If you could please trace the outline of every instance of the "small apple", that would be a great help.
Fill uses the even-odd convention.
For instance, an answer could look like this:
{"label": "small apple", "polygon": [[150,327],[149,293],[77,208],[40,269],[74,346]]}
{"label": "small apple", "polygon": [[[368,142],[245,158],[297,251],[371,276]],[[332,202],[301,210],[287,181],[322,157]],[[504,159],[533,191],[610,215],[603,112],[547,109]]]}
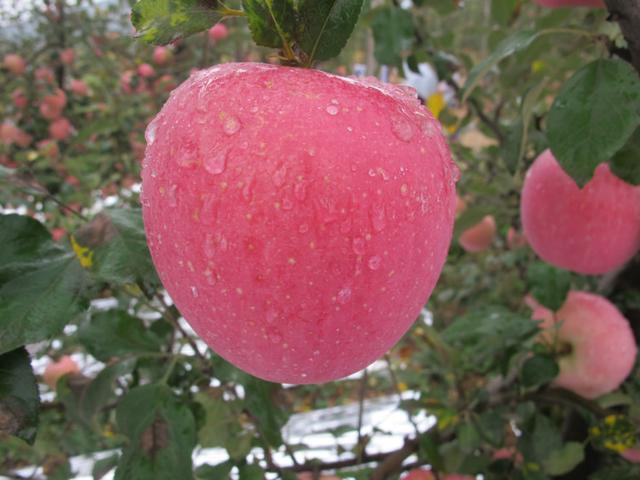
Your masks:
{"label": "small apple", "polygon": [[62,114],[67,102],[67,98],[65,93],[62,89],[57,89],[54,94],[45,96],[41,101],[39,109],[41,115],[48,120],[53,120],[59,118]]}
{"label": "small apple", "polygon": [[559,165],[550,150],[545,150],[535,161],[526,175],[521,196],[521,217],[524,233],[532,249],[545,261],[555,266],[579,273],[592,275],[603,274],[621,267],[637,252],[640,245],[640,188],[626,183],[611,173],[608,164],[600,164],[592,178],[581,190],[575,182]]}
{"label": "small apple", "polygon": [[17,108],[21,109],[25,108],[28,104],[28,99],[23,90],[18,88],[12,92],[11,97],[14,104]]}
{"label": "small apple", "polygon": [[59,242],[66,234],[66,230],[63,228],[59,227],[58,228],[54,228],[51,232],[52,238],[55,242]]}
{"label": "small apple", "polygon": [[229,35],[228,28],[224,23],[218,23],[210,28],[208,32],[209,39],[213,42],[216,42],[225,39]]}
{"label": "small apple", "polygon": [[478,223],[464,231],[459,237],[458,242],[460,245],[466,252],[475,253],[484,251],[490,247],[496,235],[496,224],[495,219],[492,215],[487,215]]}
{"label": "small apple", "polygon": [[61,357],[58,361],[48,364],[43,374],[43,380],[52,390],[56,390],[56,385],[58,381],[62,376],[70,374],[75,374],[80,372],[80,369],[77,363],[69,356],[66,355]]}
{"label": "small apple", "polygon": [[559,354],[558,363],[561,371],[553,383],[558,386],[574,392],[586,398],[596,398],[617,389],[632,370],[637,354],[637,348],[634,336],[627,320],[611,302],[602,296],[586,292],[571,291],[562,307],[555,313],[541,306],[534,310],[532,318],[543,321],[544,337],[547,342],[553,342]]}
{"label": "small apple", "polygon": [[507,247],[512,250],[518,249],[527,245],[527,241],[526,237],[523,233],[519,232],[513,227],[509,227],[507,234]]}
{"label": "small apple", "polygon": [[37,147],[40,154],[45,157],[52,159],[58,158],[60,152],[58,144],[56,140],[50,139],[46,139],[37,143]]}
{"label": "small apple", "polygon": [[168,63],[171,57],[171,51],[166,47],[162,46],[158,46],[154,49],[152,57],[153,61],[156,65],[160,66],[164,65]]}
{"label": "small apple", "polygon": [[87,84],[83,80],[77,79],[72,79],[70,84],[70,88],[73,93],[78,96],[87,96],[89,93],[89,89]]}
{"label": "small apple", "polygon": [[[401,477],[401,480],[436,480],[436,476],[431,472],[433,471],[422,468],[416,468],[411,470]],[[439,477],[443,480],[474,480],[474,477],[465,475],[455,474],[440,474]]]}
{"label": "small apple", "polygon": [[20,55],[16,54],[6,54],[3,60],[3,66],[13,74],[18,76],[23,74],[26,69],[26,63],[24,59]]}
{"label": "small apple", "polygon": [[47,67],[38,67],[35,72],[35,76],[36,80],[48,84],[53,84],[55,81],[55,76],[53,70]]}
{"label": "small apple", "polygon": [[66,48],[59,53],[59,56],[62,63],[66,65],[70,65],[74,62],[75,58],[75,53],[73,49],[74,48]]}
{"label": "small apple", "polygon": [[621,454],[621,456],[631,463],[640,463],[640,447],[633,447],[635,448],[631,448],[624,450]]}
{"label": "small apple", "polygon": [[153,76],[155,75],[155,71],[154,67],[147,63],[142,63],[144,64],[139,65],[137,71],[140,76],[144,78],[148,78]]}
{"label": "small apple", "polygon": [[64,117],[60,117],[52,122],[49,127],[49,133],[51,138],[57,140],[64,140],[68,138],[71,134],[73,129],[72,125],[68,119]]}

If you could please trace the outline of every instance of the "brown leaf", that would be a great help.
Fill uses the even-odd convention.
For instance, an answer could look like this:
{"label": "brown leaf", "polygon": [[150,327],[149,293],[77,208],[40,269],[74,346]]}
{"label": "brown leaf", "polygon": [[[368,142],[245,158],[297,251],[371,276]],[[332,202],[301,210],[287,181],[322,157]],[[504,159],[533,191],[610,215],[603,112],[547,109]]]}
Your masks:
{"label": "brown leaf", "polygon": [[165,420],[158,416],[156,418],[142,434],[140,441],[142,450],[148,455],[152,457],[161,450],[167,447],[169,442],[169,435],[168,426]]}

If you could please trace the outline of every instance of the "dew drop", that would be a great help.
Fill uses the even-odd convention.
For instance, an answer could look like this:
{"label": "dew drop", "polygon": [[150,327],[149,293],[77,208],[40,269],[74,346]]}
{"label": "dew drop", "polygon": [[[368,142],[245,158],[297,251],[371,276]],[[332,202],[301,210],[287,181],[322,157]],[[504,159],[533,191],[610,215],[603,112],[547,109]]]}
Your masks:
{"label": "dew drop", "polygon": [[145,138],[148,145],[150,146],[155,142],[156,136],[157,124],[157,120],[153,120],[148,126],[145,132]]}
{"label": "dew drop", "polygon": [[204,248],[204,252],[207,257],[210,258],[214,256],[215,254],[215,243],[214,239],[213,234],[207,234],[205,238]]}
{"label": "dew drop", "polygon": [[193,297],[196,298],[198,297],[198,292],[197,287],[193,286],[191,286],[191,292]]}
{"label": "dew drop", "polygon": [[265,319],[267,323],[271,325],[274,324],[278,317],[278,312],[274,309],[268,309],[266,313]]}
{"label": "dew drop", "polygon": [[214,151],[204,159],[204,167],[206,171],[214,175],[220,174],[225,171],[227,158],[228,150],[224,149],[219,149]]}
{"label": "dew drop", "polygon": [[309,230],[309,226],[306,224],[301,224],[298,229],[299,233],[304,234],[308,232]]}
{"label": "dew drop", "polygon": [[269,334],[269,338],[271,342],[275,344],[279,344],[282,340],[282,337],[280,333],[275,331],[274,331]]}
{"label": "dew drop", "polygon": [[337,106],[333,105],[330,105],[326,107],[326,112],[331,115],[334,116],[338,114],[339,110]]}
{"label": "dew drop", "polygon": [[249,202],[252,200],[253,196],[253,186],[254,180],[255,179],[251,178],[244,184],[242,191],[242,195],[245,201]]}
{"label": "dew drop", "polygon": [[342,234],[346,234],[350,232],[351,228],[351,219],[348,218],[341,223],[340,227],[340,231]]}
{"label": "dew drop", "polygon": [[302,201],[305,199],[306,195],[306,186],[304,183],[300,182],[301,183],[296,183],[294,187],[294,195],[298,200]]}
{"label": "dew drop", "polygon": [[241,129],[242,125],[240,121],[237,117],[231,115],[226,117],[223,122],[223,130],[226,134],[230,136],[235,134]]}
{"label": "dew drop", "polygon": [[376,173],[374,169],[372,167],[370,170],[369,168],[368,174],[369,176],[374,177],[376,176]]}
{"label": "dew drop", "polygon": [[392,130],[395,136],[402,141],[409,142],[412,138],[414,134],[413,128],[409,122],[405,119],[401,117],[397,117],[392,120]]}
{"label": "dew drop", "polygon": [[200,218],[201,222],[205,225],[210,225],[214,223],[217,217],[216,203],[216,199],[214,195],[206,195],[204,199],[202,207],[200,213]]}
{"label": "dew drop", "polygon": [[370,257],[367,264],[369,268],[369,269],[374,270],[374,271],[379,269],[381,264],[381,258],[378,256],[373,256],[371,257]]}
{"label": "dew drop", "polygon": [[208,284],[212,286],[216,284],[216,278],[212,271],[208,269],[206,271],[205,269],[204,275]]}
{"label": "dew drop", "polygon": [[336,298],[338,302],[339,303],[343,305],[347,303],[348,303],[351,298],[352,294],[352,290],[348,287],[343,287],[338,293],[336,297]]}
{"label": "dew drop", "polygon": [[290,210],[293,208],[293,204],[291,200],[288,198],[284,198],[281,203],[282,209],[285,210]]}
{"label": "dew drop", "polygon": [[364,239],[360,237],[355,237],[352,242],[352,246],[353,252],[357,255],[363,255],[365,252],[365,241]]}
{"label": "dew drop", "polygon": [[279,187],[283,185],[285,183],[286,177],[286,172],[287,170],[285,165],[281,165],[281,166],[277,168],[272,177],[273,182],[275,186]]}
{"label": "dew drop", "polygon": [[400,191],[402,196],[406,196],[408,193],[408,185],[406,184],[402,184],[400,188]]}

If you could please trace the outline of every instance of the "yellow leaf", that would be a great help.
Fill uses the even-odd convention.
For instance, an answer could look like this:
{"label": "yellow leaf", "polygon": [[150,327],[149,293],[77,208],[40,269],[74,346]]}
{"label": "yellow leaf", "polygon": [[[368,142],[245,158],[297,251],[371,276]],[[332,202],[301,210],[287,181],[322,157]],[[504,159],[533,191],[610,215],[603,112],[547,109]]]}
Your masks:
{"label": "yellow leaf", "polygon": [[541,60],[537,60],[531,63],[531,71],[534,73],[538,73],[544,69],[545,67],[545,63]]}
{"label": "yellow leaf", "polygon": [[71,235],[70,238],[72,248],[78,258],[81,265],[85,268],[90,268],[93,264],[93,251],[88,247],[81,246],[77,241],[73,235]]}

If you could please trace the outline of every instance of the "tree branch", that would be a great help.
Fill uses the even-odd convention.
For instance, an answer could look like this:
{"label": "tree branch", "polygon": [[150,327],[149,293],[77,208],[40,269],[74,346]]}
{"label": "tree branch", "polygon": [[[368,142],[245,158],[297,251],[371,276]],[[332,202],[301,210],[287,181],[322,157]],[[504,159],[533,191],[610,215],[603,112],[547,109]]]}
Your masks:
{"label": "tree branch", "polygon": [[604,0],[610,14],[608,20],[617,22],[628,45],[631,57],[631,62],[635,69],[640,73],[640,0]]}

